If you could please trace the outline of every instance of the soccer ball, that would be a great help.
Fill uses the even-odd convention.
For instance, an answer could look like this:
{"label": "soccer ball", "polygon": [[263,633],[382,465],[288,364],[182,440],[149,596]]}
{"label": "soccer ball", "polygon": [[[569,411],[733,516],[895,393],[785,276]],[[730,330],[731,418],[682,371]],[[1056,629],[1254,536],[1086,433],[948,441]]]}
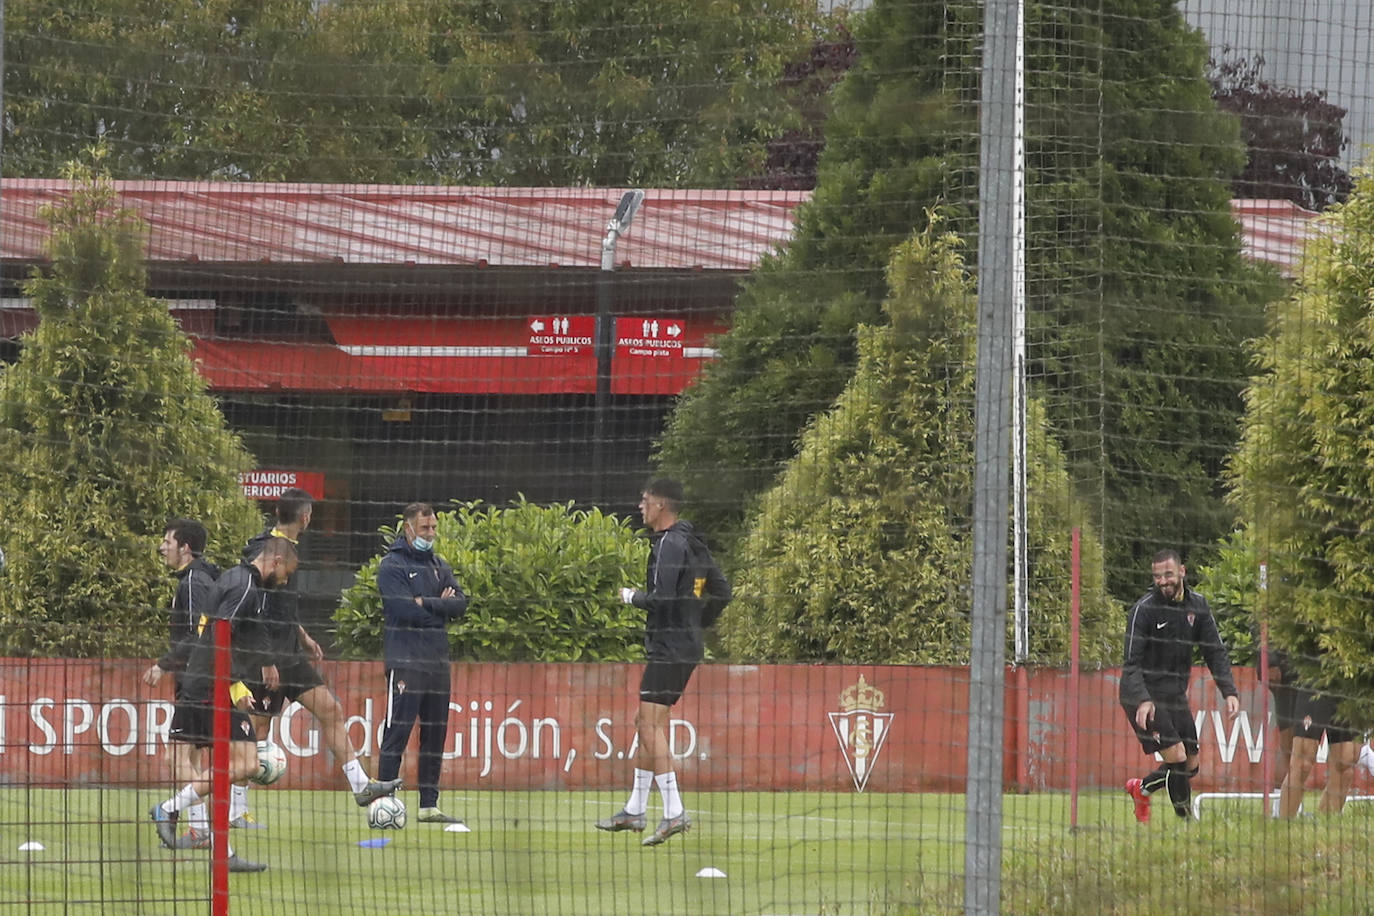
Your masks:
{"label": "soccer ball", "polygon": [[407,812],[406,807],[402,801],[394,796],[383,796],[372,801],[368,807],[368,823],[374,829],[401,829],[405,826],[407,819]]}
{"label": "soccer ball", "polygon": [[276,782],[286,773],[287,761],[286,754],[280,746],[269,742],[259,751],[258,760],[258,769],[254,775],[250,777],[253,782],[266,786]]}

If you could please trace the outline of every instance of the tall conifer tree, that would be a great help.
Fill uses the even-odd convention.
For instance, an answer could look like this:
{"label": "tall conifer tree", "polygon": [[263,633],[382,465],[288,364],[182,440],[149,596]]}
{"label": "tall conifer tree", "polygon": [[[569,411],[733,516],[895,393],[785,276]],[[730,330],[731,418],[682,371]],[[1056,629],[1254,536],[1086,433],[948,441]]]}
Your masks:
{"label": "tall conifer tree", "polygon": [[251,458],[226,423],[189,358],[189,342],[161,302],[146,295],[140,227],[130,212],[119,209],[112,185],[86,166],[69,168],[71,194],[49,208],[51,266],[28,282],[25,289],[39,315],[39,326],[23,338],[19,361],[0,369],[0,540],[8,561],[0,585],[0,654],[87,656],[143,654],[166,642],[164,610],[172,592],[156,550],[168,518],[185,515],[205,522],[216,556],[229,563],[260,521],[255,507],[241,494],[237,474],[251,466]]}
{"label": "tall conifer tree", "polygon": [[[1051,427],[1065,450],[1074,477],[1096,503],[1104,524],[1111,589],[1122,598],[1134,592],[1153,548],[1211,544],[1231,523],[1217,484],[1223,459],[1233,444],[1245,369],[1242,342],[1260,331],[1263,303],[1276,295],[1276,279],[1242,259],[1226,182],[1245,162],[1234,118],[1216,111],[1205,77],[1207,47],[1167,0],[1102,0],[1088,8],[1027,2],[1028,354],[1032,381],[1043,394]],[[793,453],[805,422],[829,404],[853,372],[856,326],[881,320],[882,268],[893,246],[923,224],[926,209],[940,202],[955,232],[976,236],[980,5],[917,0],[879,0],[854,26],[860,61],[838,86],[814,199],[801,211],[794,243],[749,279],[719,359],[677,405],[660,446],[659,463],[713,498],[698,513],[712,530],[738,535],[745,511]]]}
{"label": "tall conifer tree", "polygon": [[[777,485],[764,494],[739,553],[737,599],[726,611],[721,627],[730,655],[746,660],[945,664],[967,664],[970,602],[975,304],[955,235],[936,235],[932,228],[896,249],[888,272],[892,293],[883,307],[887,325],[860,327],[858,367],[832,408],[813,420]],[[1042,406],[1032,402],[1030,437],[1036,458],[1029,470],[1028,524],[1031,544],[1030,655],[1037,664],[1064,664],[1069,657],[1070,545],[1072,527],[1085,525],[1086,509],[1072,494],[1062,454],[1048,435]],[[1117,654],[1120,621],[1103,588],[1102,556],[1089,527],[1085,536],[1082,658],[1101,663]]]}

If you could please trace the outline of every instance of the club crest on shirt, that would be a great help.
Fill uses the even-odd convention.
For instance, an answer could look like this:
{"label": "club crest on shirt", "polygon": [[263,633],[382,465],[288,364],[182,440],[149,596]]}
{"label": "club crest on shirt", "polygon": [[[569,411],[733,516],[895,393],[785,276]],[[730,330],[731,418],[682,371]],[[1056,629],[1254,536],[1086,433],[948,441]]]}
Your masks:
{"label": "club crest on shirt", "polygon": [[399,695],[405,693],[407,684],[402,680],[396,680],[394,689],[395,693]]}
{"label": "club crest on shirt", "polygon": [[841,692],[838,699],[841,711],[827,713],[830,723],[842,750],[857,791],[863,792],[896,715],[890,712],[880,712],[885,706],[885,694],[860,675],[858,682]]}
{"label": "club crest on shirt", "polygon": [[1194,625],[1196,617],[1196,614],[1192,613],[1188,613],[1186,618],[1187,622],[1190,627]]}

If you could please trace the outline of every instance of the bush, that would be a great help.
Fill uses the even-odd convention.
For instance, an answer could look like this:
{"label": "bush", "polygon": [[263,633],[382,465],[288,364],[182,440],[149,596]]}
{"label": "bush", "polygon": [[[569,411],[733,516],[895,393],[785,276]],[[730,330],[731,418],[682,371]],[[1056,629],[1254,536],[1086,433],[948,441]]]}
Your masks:
{"label": "bush", "polygon": [[[648,551],[647,541],[637,536],[628,521],[594,509],[575,509],[572,503],[543,507],[529,503],[522,496],[505,509],[478,502],[454,503],[454,509],[439,511],[435,551],[450,563],[470,602],[466,616],[449,630],[451,656],[458,661],[632,661],[642,659],[643,611],[620,602],[620,587],[642,584]],[[377,566],[399,531],[399,524],[380,528],[384,550],[359,570],[355,584],[344,592],[334,618],[338,625],[338,642],[347,658],[377,658],[381,653],[383,617],[376,581]]]}

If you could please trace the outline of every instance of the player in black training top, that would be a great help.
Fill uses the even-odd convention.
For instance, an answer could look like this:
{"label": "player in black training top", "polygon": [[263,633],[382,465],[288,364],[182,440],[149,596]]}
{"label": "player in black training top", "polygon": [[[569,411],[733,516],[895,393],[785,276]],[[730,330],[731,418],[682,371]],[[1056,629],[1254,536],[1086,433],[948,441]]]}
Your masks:
{"label": "player in black training top", "polygon": [[1132,608],[1128,617],[1124,660],[1120,686],[1120,701],[1145,754],[1159,753],[1165,763],[1144,777],[1127,780],[1126,791],[1135,801],[1135,817],[1143,824],[1150,818],[1150,795],[1165,787],[1175,811],[1181,817],[1190,817],[1190,779],[1198,773],[1198,736],[1186,693],[1195,649],[1200,650],[1224,699],[1229,720],[1239,716],[1239,701],[1227,653],[1205,598],[1185,585],[1186,570],[1176,550],[1163,550],[1155,555],[1152,565],[1153,586]]}
{"label": "player in black training top", "polygon": [[[174,701],[180,702],[182,693],[181,679],[197,637],[202,616],[209,613],[208,596],[219,573],[219,569],[202,558],[208,538],[204,524],[192,519],[176,518],[167,522],[158,552],[178,582],[169,611],[169,648],[141,677],[148,686],[157,686],[165,674],[172,673],[174,680]],[[185,742],[169,741],[167,745],[169,768],[174,782],[183,783],[191,780],[206,767],[202,751]],[[208,844],[208,813],[204,804],[192,806],[188,816],[190,831],[177,842],[190,848]]]}
{"label": "player in black training top", "polygon": [[622,811],[595,823],[598,829],[612,831],[645,829],[648,795],[656,781],[663,801],[663,817],[642,845],[657,845],[692,826],[680,795],[670,749],[668,730],[671,707],[679,700],[693,672],[704,656],[703,619],[711,595],[728,602],[729,588],[701,538],[691,524],[678,518],[684,496],[681,483],[664,477],[650,482],[643,492],[639,507],[643,521],[652,533],[644,590],[622,588],[621,600],[646,611],[645,649],[647,660],[639,690],[640,703],[636,721],[639,742],[634,759],[633,790]]}

